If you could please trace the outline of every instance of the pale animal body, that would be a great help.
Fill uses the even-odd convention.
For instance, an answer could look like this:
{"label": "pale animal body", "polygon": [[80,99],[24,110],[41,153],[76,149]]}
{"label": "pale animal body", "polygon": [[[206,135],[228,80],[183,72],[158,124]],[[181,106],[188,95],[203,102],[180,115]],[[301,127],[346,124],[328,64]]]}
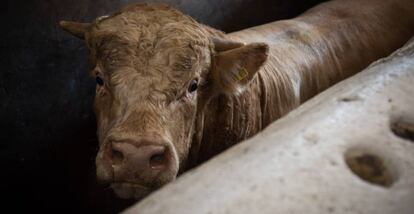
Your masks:
{"label": "pale animal body", "polygon": [[100,149],[96,157],[97,175],[101,181],[110,183],[117,195],[124,198],[140,198],[176,178],[177,174],[206,160],[234,144],[252,136],[311,97],[339,81],[356,73],[373,61],[390,53],[402,45],[414,34],[414,2],[410,0],[383,0],[338,0],[321,4],[294,19],[276,22],[230,34],[226,34],[197,22],[168,6],[145,4],[131,5],[110,16],[99,18],[92,23],[60,22],[64,29],[85,40],[90,52],[91,63],[95,66],[90,73],[97,81],[95,104],[98,126]]}

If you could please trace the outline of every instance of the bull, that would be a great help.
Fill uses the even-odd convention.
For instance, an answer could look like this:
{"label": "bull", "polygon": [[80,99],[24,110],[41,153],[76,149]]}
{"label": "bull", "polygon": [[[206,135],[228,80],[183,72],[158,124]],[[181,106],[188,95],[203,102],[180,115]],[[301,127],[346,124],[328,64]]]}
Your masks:
{"label": "bull", "polygon": [[62,20],[59,25],[70,33],[84,40],[88,48],[92,67],[90,74],[96,81],[95,109],[98,127],[97,132],[100,148],[96,157],[97,178],[102,182],[110,184],[115,193],[122,198],[141,198],[154,190],[175,179],[177,175],[237,143],[254,135],[274,121],[325,89],[361,70],[374,60],[386,56],[406,42],[414,33],[414,0],[337,0],[321,4],[292,19],[279,21],[228,34],[204,25],[168,6],[156,4],[132,4],[109,16],[99,17],[89,24]]}

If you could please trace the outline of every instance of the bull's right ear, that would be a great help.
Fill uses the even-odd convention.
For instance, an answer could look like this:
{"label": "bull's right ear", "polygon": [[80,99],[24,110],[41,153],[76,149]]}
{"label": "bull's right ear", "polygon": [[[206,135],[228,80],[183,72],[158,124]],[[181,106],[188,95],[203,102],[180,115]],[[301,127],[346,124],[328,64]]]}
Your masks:
{"label": "bull's right ear", "polygon": [[84,23],[68,21],[60,21],[59,24],[61,28],[73,35],[81,39],[84,39],[85,37],[85,33],[89,28],[92,25],[89,23]]}

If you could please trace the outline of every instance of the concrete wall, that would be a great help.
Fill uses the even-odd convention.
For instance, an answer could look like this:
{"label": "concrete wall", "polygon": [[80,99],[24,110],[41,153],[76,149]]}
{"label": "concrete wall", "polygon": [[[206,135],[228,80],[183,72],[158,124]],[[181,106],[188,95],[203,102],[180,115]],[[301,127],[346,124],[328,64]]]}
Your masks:
{"label": "concrete wall", "polygon": [[203,165],[185,174],[175,182],[154,193],[125,212],[145,214],[178,213],[182,214],[203,213],[234,213],[241,214],[262,213],[319,214],[323,213],[410,214],[414,213],[414,49],[414,39],[404,47],[389,57],[378,61],[362,72],[353,77],[338,84],[312,99],[280,120],[274,123],[256,136],[232,148]]}

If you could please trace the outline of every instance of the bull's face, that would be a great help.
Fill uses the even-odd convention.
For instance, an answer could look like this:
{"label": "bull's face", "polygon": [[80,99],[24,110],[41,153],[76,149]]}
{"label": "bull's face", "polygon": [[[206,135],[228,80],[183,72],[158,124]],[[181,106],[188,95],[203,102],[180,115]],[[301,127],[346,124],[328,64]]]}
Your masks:
{"label": "bull's face", "polygon": [[123,198],[140,198],[166,183],[175,179],[179,170],[186,162],[194,134],[202,131],[197,128],[197,118],[202,112],[209,99],[219,93],[236,93],[253,78],[258,69],[267,57],[267,46],[263,44],[244,45],[240,43],[213,38],[211,31],[189,18],[170,8],[162,6],[140,6],[130,7],[111,17],[101,18],[90,24],[70,22],[60,22],[64,29],[85,40],[90,52],[90,58],[92,66],[91,74],[96,80],[95,108],[98,125],[97,133],[100,144],[100,148],[96,158],[97,175],[98,179],[111,185],[117,195]]}

